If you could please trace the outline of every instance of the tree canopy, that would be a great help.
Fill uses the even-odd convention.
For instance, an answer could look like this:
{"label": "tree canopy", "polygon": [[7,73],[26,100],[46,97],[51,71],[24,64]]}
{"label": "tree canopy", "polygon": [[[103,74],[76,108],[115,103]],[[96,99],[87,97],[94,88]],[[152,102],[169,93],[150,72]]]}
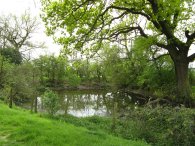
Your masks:
{"label": "tree canopy", "polygon": [[[117,43],[128,48],[132,47],[126,42],[141,37],[144,39],[149,40],[149,45],[144,45],[146,49],[149,48],[157,48],[157,50],[166,50],[174,63],[177,80],[178,97],[187,98],[190,96],[189,82],[188,77],[188,63],[194,61],[195,53],[189,55],[189,50],[194,49],[193,45],[195,36],[194,12],[195,0],[184,0],[186,1],[176,0],[169,1],[167,0],[134,0],[130,1],[112,0],[68,0],[60,1],[52,0],[50,1],[42,0],[43,9],[42,18],[46,25],[48,35],[53,35],[56,41],[63,45],[67,52],[74,50],[80,51],[82,53],[89,50],[92,52],[96,52],[100,49],[103,42],[111,42],[112,45]],[[159,53],[156,53],[154,57],[159,58]]]}
{"label": "tree canopy", "polygon": [[[125,39],[123,34],[128,34],[128,36],[133,36],[132,33],[136,32],[136,36],[140,35],[146,38],[149,37],[154,37],[153,45],[166,49],[170,47],[169,45],[174,44],[182,45],[182,48],[186,47],[189,49],[193,42],[195,36],[193,19],[194,13],[193,9],[195,1],[191,0],[184,0],[186,1],[174,0],[170,1],[164,0],[135,0],[129,1],[111,0],[77,0],[55,1],[46,1],[42,1],[44,14],[43,12],[42,17],[46,24],[47,28],[47,34],[56,36],[56,40],[63,45],[71,47],[71,49],[75,48],[80,49],[85,44],[92,41],[94,44],[98,44],[93,41],[97,41],[101,42],[102,40],[115,41],[121,41]],[[190,62],[194,59],[194,54],[188,58]],[[62,32],[60,36],[58,32]],[[58,35],[54,35],[57,32]]]}

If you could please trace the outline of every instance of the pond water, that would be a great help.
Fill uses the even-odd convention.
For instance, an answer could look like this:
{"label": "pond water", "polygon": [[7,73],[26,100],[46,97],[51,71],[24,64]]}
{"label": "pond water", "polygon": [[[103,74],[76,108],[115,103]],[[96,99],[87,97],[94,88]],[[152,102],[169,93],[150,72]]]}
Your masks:
{"label": "pond water", "polygon": [[[63,91],[59,92],[60,100],[60,110],[56,113],[59,114],[67,114],[67,113],[77,117],[84,117],[97,115],[100,116],[110,116],[115,112],[120,113],[120,115],[122,115],[129,110],[130,110],[138,105],[138,101],[134,100],[131,96],[121,93],[118,92],[114,94],[113,92],[109,92],[104,90],[95,90],[97,91],[91,90],[83,90],[85,91],[79,90],[75,90],[71,91]],[[40,112],[44,112],[44,107],[43,107],[41,102],[41,98],[39,96],[38,101],[38,111]]]}

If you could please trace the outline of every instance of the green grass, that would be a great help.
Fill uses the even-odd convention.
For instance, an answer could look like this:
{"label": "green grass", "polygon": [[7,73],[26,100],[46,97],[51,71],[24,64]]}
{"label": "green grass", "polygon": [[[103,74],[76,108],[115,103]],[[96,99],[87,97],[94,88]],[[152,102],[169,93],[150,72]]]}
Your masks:
{"label": "green grass", "polygon": [[141,141],[132,141],[112,136],[100,131],[91,131],[81,127],[77,127],[73,125],[66,123],[63,121],[55,120],[44,118],[39,115],[35,114],[31,114],[27,111],[18,108],[10,109],[4,104],[0,103],[0,146],[147,146],[147,144]]}

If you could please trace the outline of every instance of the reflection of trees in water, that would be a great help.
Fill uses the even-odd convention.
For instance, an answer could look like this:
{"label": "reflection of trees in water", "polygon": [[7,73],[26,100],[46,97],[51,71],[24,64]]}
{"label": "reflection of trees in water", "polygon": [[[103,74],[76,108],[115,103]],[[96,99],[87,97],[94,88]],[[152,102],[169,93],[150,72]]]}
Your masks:
{"label": "reflection of trees in water", "polygon": [[96,106],[97,98],[96,100],[96,95],[94,94],[74,94],[76,95],[72,95],[68,97],[71,98],[71,102],[72,101],[70,105],[70,107],[71,105],[73,109],[76,110],[86,109],[88,107],[94,107]]}
{"label": "reflection of trees in water", "polygon": [[[102,115],[102,114],[111,115],[113,114],[113,109],[115,108],[115,112],[119,113],[123,113],[127,111],[129,109],[134,108],[134,104],[132,104],[131,98],[130,98],[126,95],[122,93],[120,94],[112,94],[112,96],[107,96],[105,92],[96,93],[90,92],[92,93],[86,93],[68,92],[63,92],[65,93],[61,93],[60,98],[61,96],[61,110],[63,110],[66,115],[70,110],[77,111],[81,111],[88,112],[93,110],[94,112],[99,114]],[[115,107],[113,106],[117,104],[117,108]]]}
{"label": "reflection of trees in water", "polygon": [[102,97],[103,101],[104,106],[105,105],[106,108],[106,112],[109,116],[111,109],[110,110],[111,105],[110,98],[106,97],[106,95],[104,94],[102,95],[103,99]]}
{"label": "reflection of trees in water", "polygon": [[101,94],[85,93],[80,94],[76,93],[65,93],[61,94],[61,105],[62,109],[66,115],[68,112],[68,110],[74,110],[78,111],[80,110],[84,110],[89,111],[87,110],[94,109],[96,111],[103,107],[104,106],[103,97]]}
{"label": "reflection of trees in water", "polygon": [[65,95],[63,99],[62,97],[63,101],[62,99],[63,102],[62,103],[61,102],[62,106],[65,116],[68,112],[68,108],[70,103],[70,97],[69,99],[67,95]]}
{"label": "reflection of trees in water", "polygon": [[96,107],[93,108],[97,110],[98,110],[101,105],[101,99],[102,101],[101,96],[102,95],[97,94],[99,95],[94,95],[95,98],[93,99],[96,99]]}

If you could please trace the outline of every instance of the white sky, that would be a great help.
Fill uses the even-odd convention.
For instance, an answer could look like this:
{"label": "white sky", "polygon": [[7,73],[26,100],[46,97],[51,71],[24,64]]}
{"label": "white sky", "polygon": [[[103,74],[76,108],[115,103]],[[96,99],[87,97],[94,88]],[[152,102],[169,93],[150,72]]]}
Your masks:
{"label": "white sky", "polygon": [[[40,5],[40,0],[0,0],[0,15],[7,15],[11,13],[16,15],[19,16],[23,14],[24,14],[25,11],[29,11],[32,17],[37,17],[38,21],[42,22],[39,16],[41,11],[40,12],[41,3]],[[35,42],[45,42],[46,49],[37,49],[33,51],[31,55],[33,56],[33,58],[37,57],[42,54],[50,54],[54,53],[55,55],[59,54],[60,48],[61,47],[55,44],[54,44],[53,40],[51,37],[47,37],[45,33],[44,32],[44,24],[42,23],[41,22],[40,29],[38,29],[37,33],[33,35],[32,41]]]}

